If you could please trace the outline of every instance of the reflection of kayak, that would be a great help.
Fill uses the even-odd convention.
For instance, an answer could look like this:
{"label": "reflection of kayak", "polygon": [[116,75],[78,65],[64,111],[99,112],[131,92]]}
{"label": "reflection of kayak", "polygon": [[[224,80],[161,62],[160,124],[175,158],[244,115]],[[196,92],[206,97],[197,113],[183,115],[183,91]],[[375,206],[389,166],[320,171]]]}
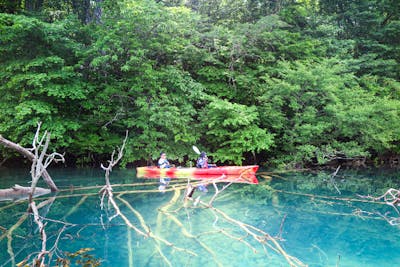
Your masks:
{"label": "reflection of kayak", "polygon": [[157,167],[137,167],[137,178],[161,178],[165,177],[174,178],[191,178],[201,180],[205,180],[216,179],[229,182],[259,184],[255,174],[258,169],[258,165],[251,165],[249,166],[224,166],[205,169],[195,168],[188,168],[184,167],[180,168],[175,168],[161,169]]}

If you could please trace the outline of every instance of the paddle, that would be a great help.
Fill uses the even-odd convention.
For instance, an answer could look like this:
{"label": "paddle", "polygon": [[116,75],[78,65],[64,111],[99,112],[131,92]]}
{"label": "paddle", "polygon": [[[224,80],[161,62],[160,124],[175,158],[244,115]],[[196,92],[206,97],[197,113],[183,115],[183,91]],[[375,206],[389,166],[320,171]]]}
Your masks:
{"label": "paddle", "polygon": [[195,153],[197,153],[199,156],[201,154],[200,150],[194,145],[192,147]]}

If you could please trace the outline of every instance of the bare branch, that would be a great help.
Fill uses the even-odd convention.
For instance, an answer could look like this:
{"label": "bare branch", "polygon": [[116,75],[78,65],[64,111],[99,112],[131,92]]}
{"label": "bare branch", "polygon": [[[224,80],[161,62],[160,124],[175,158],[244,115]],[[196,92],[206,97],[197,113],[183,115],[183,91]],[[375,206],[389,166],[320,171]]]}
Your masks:
{"label": "bare branch", "polygon": [[[39,156],[39,150],[44,141],[45,136],[49,138],[50,134],[45,133],[39,141],[39,136],[40,128],[41,124],[39,122],[35,136],[32,143],[32,149],[28,149],[21,146],[20,145],[9,140],[0,135],[0,144],[2,144],[6,147],[10,148],[24,156],[29,159],[32,163],[41,162]],[[41,177],[42,176],[44,180],[52,191],[58,191],[57,187],[48,173],[46,168],[52,161],[47,161],[46,167],[42,169],[42,165],[38,165],[39,168],[35,167],[31,168],[31,171],[35,171],[32,173],[36,173],[37,170]],[[58,154],[52,158],[58,157],[57,161],[64,161],[63,155]],[[45,156],[46,155],[42,153],[41,157],[42,161]],[[44,151],[48,150],[46,146]],[[34,153],[30,152],[34,150]],[[48,142],[47,145],[48,147]]]}
{"label": "bare branch", "polygon": [[39,230],[42,240],[42,246],[41,251],[37,257],[37,260],[42,262],[40,266],[44,265],[45,255],[49,253],[46,248],[47,240],[47,235],[45,231],[45,223],[44,225],[39,215],[38,210],[35,204],[35,202],[31,202],[30,205],[30,207],[33,213],[34,217],[34,219],[39,228]]}
{"label": "bare branch", "polygon": [[[392,206],[398,215],[400,215],[399,209],[396,207],[400,206],[400,190],[395,189],[393,188],[389,188],[383,195],[376,197],[369,196],[357,195],[361,198],[371,199],[375,201],[383,200],[387,205]],[[389,224],[394,225],[400,225],[400,217],[390,217],[386,214],[383,215],[379,213],[378,215],[385,219]]]}

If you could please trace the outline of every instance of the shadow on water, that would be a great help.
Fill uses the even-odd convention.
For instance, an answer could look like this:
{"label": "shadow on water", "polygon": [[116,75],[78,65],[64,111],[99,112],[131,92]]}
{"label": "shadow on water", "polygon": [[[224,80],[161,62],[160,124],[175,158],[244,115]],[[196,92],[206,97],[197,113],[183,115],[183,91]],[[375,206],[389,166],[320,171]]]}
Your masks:
{"label": "shadow on water", "polygon": [[[45,218],[48,241],[47,248],[52,251],[50,265],[55,266],[55,259],[75,255],[73,262],[78,258],[101,260],[101,266],[287,266],[303,263],[312,266],[393,266],[400,261],[400,227],[390,225],[385,218],[398,217],[396,210],[380,201],[375,201],[357,196],[380,196],[390,188],[400,188],[400,172],[340,170],[334,177],[329,173],[295,173],[273,174],[268,180],[259,175],[260,185],[234,184],[218,195],[211,209],[200,204],[194,207],[193,202],[183,202],[186,181],[171,180],[169,191],[159,193],[157,180],[137,179],[133,170],[114,170],[111,176],[114,198],[122,215],[114,217],[115,209],[101,209],[99,191],[104,184],[104,173],[100,170],[57,169],[50,172],[61,190],[50,204],[40,210],[41,214]],[[40,251],[41,242],[37,227],[30,216],[26,216],[27,202],[0,202],[0,266],[11,266]],[[7,188],[17,184],[28,186],[29,170],[10,170],[0,169],[0,188]],[[208,193],[195,192],[194,198],[201,195],[201,201],[206,204],[216,191],[210,184]],[[36,198],[37,202],[48,200],[49,196]],[[144,235],[134,229],[142,231]]]}

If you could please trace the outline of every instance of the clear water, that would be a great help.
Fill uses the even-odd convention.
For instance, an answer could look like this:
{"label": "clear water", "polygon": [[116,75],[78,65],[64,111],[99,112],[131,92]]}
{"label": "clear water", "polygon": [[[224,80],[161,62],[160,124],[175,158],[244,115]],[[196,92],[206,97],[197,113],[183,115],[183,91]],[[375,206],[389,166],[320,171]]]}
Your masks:
{"label": "clear water", "polygon": [[[260,185],[232,185],[218,195],[213,205],[216,210],[189,203],[184,205],[182,199],[183,190],[158,192],[156,180],[142,180],[135,178],[135,170],[114,170],[111,174],[111,181],[114,186],[114,198],[125,218],[140,231],[150,230],[155,237],[144,237],[128,226],[121,216],[108,220],[116,212],[112,209],[101,211],[99,190],[104,183],[104,173],[100,170],[57,169],[49,172],[62,191],[57,194],[52,204],[41,209],[41,214],[47,218],[46,232],[48,237],[47,249],[56,245],[50,265],[55,266],[57,257],[65,256],[65,252],[75,252],[83,248],[93,249],[86,254],[101,260],[101,266],[290,266],[285,257],[270,248],[277,248],[272,242],[259,242],[241,226],[246,225],[247,229],[259,237],[264,233],[275,237],[284,252],[309,266],[397,266],[400,262],[400,228],[389,224],[381,215],[398,217],[396,211],[388,205],[366,201],[356,195],[380,195],[390,188],[400,188],[400,172],[366,171],[341,171],[333,180],[328,173],[298,173],[276,174],[270,179],[259,176]],[[15,203],[4,201],[0,203],[0,266],[11,266],[40,250],[41,242],[39,234],[31,216],[21,223],[13,232],[11,240],[5,236],[5,229],[10,229],[28,209],[26,200]],[[8,188],[16,183],[29,187],[29,169],[19,170],[0,169],[0,188]],[[213,186],[209,185],[209,193],[201,195],[201,200],[207,203],[214,194]],[[169,188],[178,187],[185,182],[172,181]],[[46,196],[35,199],[37,204],[50,198]],[[73,258],[71,266],[77,266]],[[195,192],[195,197],[199,196],[200,192]],[[13,253],[16,260],[10,259]]]}

